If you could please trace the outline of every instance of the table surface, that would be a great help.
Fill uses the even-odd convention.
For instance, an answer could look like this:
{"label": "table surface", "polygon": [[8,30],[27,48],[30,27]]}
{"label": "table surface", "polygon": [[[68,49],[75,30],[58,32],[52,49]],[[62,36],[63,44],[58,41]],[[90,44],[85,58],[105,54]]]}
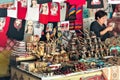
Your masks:
{"label": "table surface", "polygon": [[102,73],[101,69],[94,70],[88,71],[77,72],[65,75],[49,76],[45,77],[47,76],[44,77],[39,74],[35,74],[27,71],[19,68],[20,67],[13,67],[19,71],[21,71],[23,73],[29,74],[34,77],[36,77],[43,80],[80,80],[80,77],[86,77],[98,75],[101,75]]}

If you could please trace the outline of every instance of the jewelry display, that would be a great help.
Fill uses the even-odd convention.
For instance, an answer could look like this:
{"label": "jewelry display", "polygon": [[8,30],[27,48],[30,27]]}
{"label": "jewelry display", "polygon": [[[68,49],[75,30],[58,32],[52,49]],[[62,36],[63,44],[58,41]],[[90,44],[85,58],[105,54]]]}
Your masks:
{"label": "jewelry display", "polygon": [[[106,42],[102,42],[100,38],[95,36],[96,35],[92,32],[84,31],[87,33],[84,33],[84,37],[79,36],[74,32],[70,32],[71,36],[70,35],[68,39],[65,35],[64,37],[63,34],[61,31],[58,31],[58,33],[57,37],[50,37],[50,33],[48,31],[46,34],[46,42],[42,41],[38,41],[26,42],[26,50],[32,54],[33,55],[37,57],[37,61],[34,62],[35,66],[35,68],[31,67],[32,70],[30,72],[38,74],[40,74],[43,76],[50,76],[64,74],[68,74],[70,73],[83,71],[93,69],[101,68],[105,66],[110,66],[105,63],[106,60],[108,60],[103,57],[108,56],[113,56],[117,57],[117,56],[119,53],[119,47],[117,47],[117,43],[120,41],[115,41],[120,39],[118,38],[114,39],[113,37],[112,40],[116,40],[112,42],[111,40],[107,39],[107,40],[111,42],[104,41]],[[66,41],[67,44],[63,43],[65,44],[62,43],[63,40]],[[119,64],[118,59],[117,63],[112,64],[112,65],[117,64]],[[112,61],[111,60],[107,61],[111,64]],[[68,34],[67,32],[66,34]],[[110,44],[111,43],[113,44]]]}

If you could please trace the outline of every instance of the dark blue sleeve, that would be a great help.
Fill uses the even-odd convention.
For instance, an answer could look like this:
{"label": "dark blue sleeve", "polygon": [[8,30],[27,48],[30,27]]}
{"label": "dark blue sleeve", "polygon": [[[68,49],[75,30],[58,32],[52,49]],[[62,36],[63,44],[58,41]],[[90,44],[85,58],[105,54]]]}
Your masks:
{"label": "dark blue sleeve", "polygon": [[95,36],[100,37],[100,31],[99,27],[100,25],[95,22],[91,23],[90,27],[90,31],[92,31],[97,35]]}

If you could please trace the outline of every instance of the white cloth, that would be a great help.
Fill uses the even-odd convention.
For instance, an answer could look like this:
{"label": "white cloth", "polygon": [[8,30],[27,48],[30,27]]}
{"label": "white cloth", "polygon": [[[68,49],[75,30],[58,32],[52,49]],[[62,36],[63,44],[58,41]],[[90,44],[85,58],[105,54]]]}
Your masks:
{"label": "white cloth", "polygon": [[[31,0],[28,0],[27,4],[28,2],[27,7],[27,11],[26,18],[24,19],[29,20],[38,21],[39,17],[39,6],[35,7],[31,7]],[[39,4],[38,3],[38,5],[39,5]]]}
{"label": "white cloth", "polygon": [[65,3],[60,3],[60,8],[61,6],[60,11],[60,21],[65,21],[66,13],[67,4]]}
{"label": "white cloth", "polygon": [[66,1],[64,0],[52,0],[52,2],[59,2],[60,3]]}
{"label": "white cloth", "polygon": [[34,27],[34,35],[38,35],[40,39],[42,34],[42,33],[44,29],[44,24],[40,23],[35,26]]}
{"label": "white cloth", "polygon": [[61,26],[61,31],[69,31],[69,21],[63,21],[62,20],[61,24],[60,28]]}
{"label": "white cloth", "polygon": [[14,5],[7,9],[7,16],[10,17],[17,18],[17,0],[14,0]]}
{"label": "white cloth", "polygon": [[108,0],[108,3],[111,4],[120,4],[120,0]]}

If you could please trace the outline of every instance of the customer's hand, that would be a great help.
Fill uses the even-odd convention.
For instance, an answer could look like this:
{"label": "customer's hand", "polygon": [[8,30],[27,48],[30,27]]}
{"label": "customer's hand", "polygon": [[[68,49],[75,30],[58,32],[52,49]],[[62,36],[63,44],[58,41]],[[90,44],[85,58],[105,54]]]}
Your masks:
{"label": "customer's hand", "polygon": [[113,34],[116,38],[118,36],[117,32],[113,31]]}

